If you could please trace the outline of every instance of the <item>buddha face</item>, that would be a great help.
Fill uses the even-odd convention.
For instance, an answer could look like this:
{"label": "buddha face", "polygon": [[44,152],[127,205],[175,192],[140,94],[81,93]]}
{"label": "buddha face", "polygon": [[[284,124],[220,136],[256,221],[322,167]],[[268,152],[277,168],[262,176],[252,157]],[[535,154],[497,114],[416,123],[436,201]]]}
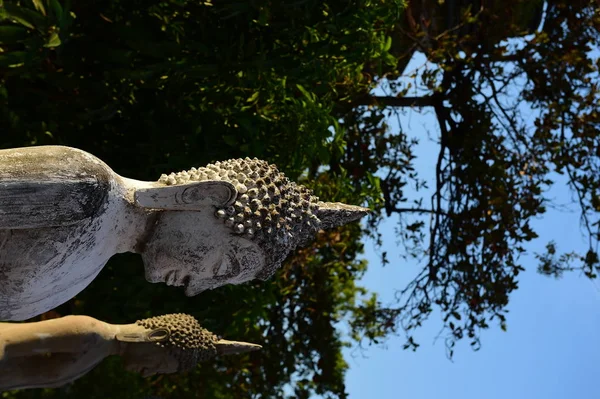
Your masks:
{"label": "buddha face", "polygon": [[160,214],[154,231],[142,253],[144,261],[146,278],[150,283],[163,282],[169,285],[183,287],[187,296],[193,296],[205,290],[214,288],[227,284],[239,284],[252,280],[265,265],[265,255],[257,244],[246,238],[236,235],[207,209],[207,211],[167,211]]}

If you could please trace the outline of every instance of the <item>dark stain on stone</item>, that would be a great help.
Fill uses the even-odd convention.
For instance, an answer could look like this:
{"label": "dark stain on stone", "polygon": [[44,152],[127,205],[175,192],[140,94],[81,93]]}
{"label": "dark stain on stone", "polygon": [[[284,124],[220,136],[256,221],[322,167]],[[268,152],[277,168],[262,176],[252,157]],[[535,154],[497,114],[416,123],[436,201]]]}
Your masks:
{"label": "dark stain on stone", "polygon": [[86,218],[95,217],[104,210],[112,180],[111,169],[98,159],[93,158],[81,151],[67,147],[50,146],[46,147],[33,147],[10,150],[0,150],[0,228],[50,227],[72,224]]}

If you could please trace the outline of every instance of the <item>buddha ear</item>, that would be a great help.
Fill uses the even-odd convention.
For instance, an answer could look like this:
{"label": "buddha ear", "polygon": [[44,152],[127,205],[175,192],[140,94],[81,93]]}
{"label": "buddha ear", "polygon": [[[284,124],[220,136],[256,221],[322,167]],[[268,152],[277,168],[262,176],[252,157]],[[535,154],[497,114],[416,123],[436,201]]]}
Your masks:
{"label": "buddha ear", "polygon": [[173,210],[199,210],[208,206],[214,206],[222,208],[231,205],[235,200],[237,196],[237,191],[231,183],[224,181],[216,181],[212,180],[179,185],[163,186],[137,189],[134,196],[135,202],[138,206],[146,208]]}
{"label": "buddha ear", "polygon": [[116,340],[122,342],[138,343],[147,342],[161,342],[166,341],[169,337],[170,333],[167,328],[157,328],[150,331],[135,332],[125,333],[120,333],[115,336]]}

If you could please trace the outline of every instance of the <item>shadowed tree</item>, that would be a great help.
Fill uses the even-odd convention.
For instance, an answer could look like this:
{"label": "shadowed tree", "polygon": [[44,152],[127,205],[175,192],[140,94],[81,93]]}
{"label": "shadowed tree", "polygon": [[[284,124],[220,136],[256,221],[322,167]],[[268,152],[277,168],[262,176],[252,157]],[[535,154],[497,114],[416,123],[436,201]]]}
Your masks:
{"label": "shadowed tree", "polygon": [[[439,152],[436,163],[434,192],[429,205],[422,199],[411,205],[403,197],[404,187],[426,187],[410,166],[411,151],[403,148],[404,163],[390,156],[403,147],[395,144],[378,153],[378,140],[406,141],[404,132],[388,132],[384,140],[381,131],[362,129],[357,131],[368,150],[359,155],[349,152],[339,161],[346,165],[360,163],[385,173],[380,183],[385,200],[383,209],[387,215],[399,215],[399,239],[405,243],[405,254],[426,258],[425,266],[415,279],[399,292],[398,307],[376,310],[365,308],[364,319],[355,323],[355,327],[381,325],[381,336],[402,327],[407,334],[407,348],[417,348],[412,332],[437,308],[441,310],[448,335],[447,344],[450,356],[456,341],[466,337],[476,349],[479,345],[479,332],[496,318],[502,329],[506,329],[506,308],[511,292],[518,287],[518,274],[525,269],[521,256],[526,250],[526,243],[538,237],[530,224],[533,218],[543,215],[551,200],[544,196],[557,174],[565,174],[581,213],[582,225],[589,240],[589,250],[586,254],[567,253],[557,256],[555,243],[549,243],[545,254],[538,254],[540,273],[558,276],[566,270],[582,270],[589,278],[595,278],[598,266],[598,137],[598,15],[595,2],[528,2],[514,1],[500,4],[493,2],[443,2],[410,2],[406,22],[395,28],[406,44],[424,53],[431,64],[411,77],[419,96],[411,97],[405,79],[386,82],[393,92],[390,96],[369,95],[359,99],[352,111],[352,126],[360,126],[366,116],[382,125],[386,111],[400,107],[426,107],[433,110],[439,125]],[[383,156],[387,160],[369,164],[364,160]],[[360,104],[377,106],[368,113]],[[416,219],[407,215],[426,215]]]}

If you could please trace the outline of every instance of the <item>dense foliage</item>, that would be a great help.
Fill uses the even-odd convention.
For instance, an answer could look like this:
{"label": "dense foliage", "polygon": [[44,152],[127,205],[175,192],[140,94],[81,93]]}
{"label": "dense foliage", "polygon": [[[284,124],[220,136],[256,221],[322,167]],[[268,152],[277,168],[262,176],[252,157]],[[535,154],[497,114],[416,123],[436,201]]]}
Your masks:
{"label": "dense foliage", "polygon": [[[60,144],[82,148],[100,157],[119,173],[129,177],[154,180],[161,174],[232,157],[253,156],[274,162],[292,178],[303,180],[312,169],[311,184],[324,199],[361,203],[378,195],[375,185],[354,188],[344,176],[322,174],[317,166],[329,163],[330,154],[342,154],[345,149],[343,133],[332,110],[337,103],[370,87],[361,70],[365,61],[375,64],[394,61],[387,54],[386,33],[401,11],[400,5],[382,7],[380,2],[303,3],[290,8],[286,2],[272,2],[268,7],[259,2],[133,1],[28,1],[3,3],[0,16],[4,20],[0,28],[0,106],[1,146],[5,148],[27,145]],[[145,282],[140,257],[123,255],[112,260],[94,283],[75,299],[55,311],[60,315],[72,313],[87,314],[112,323],[130,322],[145,316],[184,311],[197,317],[208,328],[226,337],[262,343],[265,349],[259,353],[201,366],[191,374],[157,377],[147,381],[123,371],[117,359],[108,361],[66,390],[26,391],[17,397],[47,397],[132,398],[152,394],[168,397],[283,397],[283,386],[292,381],[296,397],[308,397],[312,392],[343,398],[345,363],[341,354],[342,342],[334,324],[354,311],[363,291],[355,284],[367,265],[357,258],[362,249],[358,224],[343,230],[323,233],[314,247],[300,251],[275,278],[263,284],[227,287],[189,299],[179,290]]]}
{"label": "dense foliage", "polygon": [[[450,352],[456,341],[467,336],[476,347],[480,331],[496,318],[505,327],[505,307],[524,267],[519,256],[536,236],[529,223],[544,212],[549,200],[543,196],[554,172],[565,173],[578,200],[590,241],[589,253],[558,255],[553,244],[540,256],[540,272],[555,275],[577,267],[596,277],[599,202],[598,75],[597,53],[599,16],[592,1],[461,0],[440,2],[394,1],[196,1],[0,0],[0,147],[59,144],[83,148],[102,158],[120,174],[141,179],[155,179],[162,173],[231,157],[254,156],[277,163],[290,177],[307,182],[325,199],[367,204],[375,211],[364,232],[357,225],[320,234],[314,246],[298,251],[270,282],[223,288],[189,299],[175,288],[145,283],[139,257],[117,256],[86,291],[45,318],[78,312],[116,323],[169,312],[188,312],[225,337],[264,343],[263,352],[203,365],[188,375],[161,376],[145,380],[123,371],[117,359],[110,359],[68,388],[4,394],[12,398],[90,397],[133,398],[151,394],[172,398],[308,397],[316,393],[329,397],[345,397],[343,343],[335,324],[343,319],[351,322],[353,339],[373,341],[401,329],[407,333],[407,349],[418,346],[412,334],[436,307],[443,313]],[[367,267],[360,257],[364,233],[379,238],[376,227],[382,217],[398,215],[400,255],[426,258],[422,272],[400,294],[397,306],[386,308],[356,283]],[[404,132],[389,130],[386,117],[404,107],[433,108],[441,126],[433,201],[407,202],[405,192],[425,186],[413,164],[415,140]],[[415,50],[425,54],[430,63],[407,79],[398,79]],[[389,96],[375,96],[372,89],[383,83],[391,89]],[[385,253],[382,262],[401,262]],[[533,120],[523,117],[525,106]]]}

